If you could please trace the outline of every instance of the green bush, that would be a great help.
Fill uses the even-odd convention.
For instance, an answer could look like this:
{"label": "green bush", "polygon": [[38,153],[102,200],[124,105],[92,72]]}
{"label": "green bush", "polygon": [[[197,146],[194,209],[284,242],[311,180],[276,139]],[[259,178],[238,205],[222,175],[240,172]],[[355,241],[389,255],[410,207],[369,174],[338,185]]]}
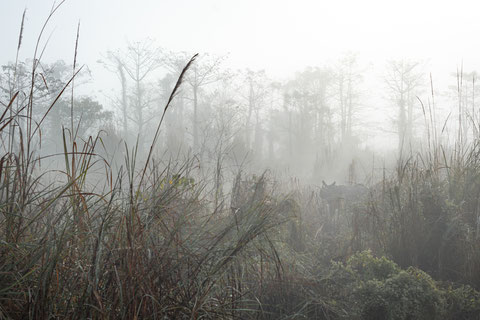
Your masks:
{"label": "green bush", "polygon": [[480,293],[469,286],[461,286],[457,288],[452,288],[450,285],[444,292],[446,312],[447,316],[446,318],[451,319],[465,320],[466,319],[480,319]]}
{"label": "green bush", "polygon": [[347,301],[346,305],[349,309],[342,318],[355,319],[376,319],[389,320],[418,319],[479,319],[480,311],[480,293],[469,287],[452,288],[444,289],[433,280],[428,274],[417,268],[411,267],[406,270],[402,270],[392,261],[384,257],[378,258],[373,256],[370,251],[364,251],[354,255],[345,263],[333,262],[323,283],[330,298],[340,302]]}
{"label": "green bush", "polygon": [[368,250],[356,254],[349,258],[347,262],[347,268],[351,269],[362,281],[366,281],[375,279],[378,280],[385,280],[392,276],[393,274],[397,274],[401,269],[392,261],[384,257],[379,258],[373,257],[372,252]]}
{"label": "green bush", "polygon": [[384,281],[374,280],[359,283],[357,288],[354,291],[354,295],[361,308],[361,315],[362,319],[433,319],[442,319],[442,306],[441,293],[435,286],[429,276],[417,269],[410,268],[406,271],[400,271]]}

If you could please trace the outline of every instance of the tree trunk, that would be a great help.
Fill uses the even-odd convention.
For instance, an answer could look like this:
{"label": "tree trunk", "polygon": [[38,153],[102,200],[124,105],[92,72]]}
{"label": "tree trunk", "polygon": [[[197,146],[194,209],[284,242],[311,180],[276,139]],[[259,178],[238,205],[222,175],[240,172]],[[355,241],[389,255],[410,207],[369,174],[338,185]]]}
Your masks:
{"label": "tree trunk", "polygon": [[123,138],[127,140],[128,134],[128,128],[127,111],[128,113],[127,106],[128,108],[127,101],[127,84],[125,75],[122,64],[119,61],[118,70],[120,75],[121,83],[121,104],[123,132]]}
{"label": "tree trunk", "polygon": [[195,154],[198,150],[198,86],[194,84],[193,89],[193,105],[194,109],[193,116],[193,151]]}
{"label": "tree trunk", "polygon": [[398,144],[399,142],[398,149],[401,154],[402,153],[406,140],[406,111],[404,98],[402,94],[399,100],[399,116],[398,123],[399,139]]}
{"label": "tree trunk", "polygon": [[259,163],[260,162],[262,158],[263,138],[262,130],[260,121],[259,117],[259,113],[257,110],[256,115],[255,133],[254,148],[254,156],[257,163]]}
{"label": "tree trunk", "polygon": [[254,108],[254,98],[253,85],[254,84],[250,83],[249,94],[249,107],[246,120],[245,127],[245,141],[247,149],[247,150],[251,150],[250,127],[251,118]]}
{"label": "tree trunk", "polygon": [[351,80],[350,79],[348,83],[347,108],[346,131],[346,138],[349,143],[352,137],[353,108],[353,97]]}

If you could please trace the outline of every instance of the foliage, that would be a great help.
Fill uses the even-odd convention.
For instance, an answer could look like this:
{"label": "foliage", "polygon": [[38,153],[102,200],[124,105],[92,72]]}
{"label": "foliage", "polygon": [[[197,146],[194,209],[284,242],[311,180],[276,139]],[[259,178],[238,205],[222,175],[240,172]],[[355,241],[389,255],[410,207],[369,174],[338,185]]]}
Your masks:
{"label": "foliage", "polygon": [[329,290],[337,293],[334,299],[348,301],[349,311],[349,318],[374,319],[460,319],[478,319],[479,293],[471,288],[443,289],[441,285],[435,282],[429,275],[417,268],[410,267],[406,270],[402,270],[393,262],[384,257],[380,258],[373,257],[370,251],[366,251],[353,255],[345,264],[339,263],[333,263],[328,275],[324,280],[328,285]]}
{"label": "foliage", "polygon": [[[74,99],[73,118],[73,122],[75,125],[74,130],[77,131],[78,136],[83,137],[88,133],[93,134],[97,131],[107,126],[113,118],[113,113],[110,111],[106,111],[101,104],[90,97],[86,96]],[[58,132],[63,126],[70,129],[71,115],[71,102],[65,99],[61,99],[56,103],[56,107],[52,110],[52,114],[50,118],[50,127],[52,132]]]}
{"label": "foliage", "polygon": [[446,308],[447,313],[451,319],[457,319],[461,320],[466,319],[480,319],[480,293],[469,286],[462,285],[455,288],[449,285],[444,293],[444,298],[446,302]]}

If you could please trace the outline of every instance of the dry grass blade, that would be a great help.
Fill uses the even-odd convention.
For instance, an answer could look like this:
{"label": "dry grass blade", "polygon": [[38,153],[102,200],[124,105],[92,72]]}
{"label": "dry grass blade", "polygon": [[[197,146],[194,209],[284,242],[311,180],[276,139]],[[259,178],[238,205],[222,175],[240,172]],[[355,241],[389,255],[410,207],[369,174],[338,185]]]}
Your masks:
{"label": "dry grass blade", "polygon": [[[3,121],[5,116],[9,109],[11,109],[12,106],[19,93],[18,91],[17,91],[10,100],[10,102],[9,103],[0,117],[0,122],[2,122]],[[13,119],[8,120],[10,121]],[[8,121],[7,125],[9,123]]]}
{"label": "dry grass blade", "polygon": [[63,87],[59,93],[57,95],[54,100],[50,105],[47,110],[44,114],[41,119],[38,123],[35,130],[33,131],[32,135],[33,137],[40,128],[43,122],[54,106],[63,94],[67,87],[71,84],[73,80],[81,71],[83,67],[80,67],[75,73]]}
{"label": "dry grass blade", "polygon": [[180,74],[174,87],[170,95],[166,105],[164,109],[160,120],[154,135],[153,141],[150,147],[149,151],[143,172],[140,181],[140,185],[142,184],[146,171],[152,155],[153,154],[153,150],[156,144],[164,117],[169,107],[171,102],[175,96],[181,85],[185,74],[189,69],[196,59],[198,55],[198,53],[193,56],[185,66]]}
{"label": "dry grass blade", "polygon": [[[80,28],[80,22],[78,22],[76,34],[75,48],[74,52],[73,69],[72,83],[71,94],[71,108],[70,112],[71,120],[71,131],[73,134],[74,130],[74,125],[73,121],[74,117],[74,79],[76,72],[77,59],[78,47],[79,36]],[[77,135],[79,126],[75,132],[75,134],[73,137],[74,142]]]}

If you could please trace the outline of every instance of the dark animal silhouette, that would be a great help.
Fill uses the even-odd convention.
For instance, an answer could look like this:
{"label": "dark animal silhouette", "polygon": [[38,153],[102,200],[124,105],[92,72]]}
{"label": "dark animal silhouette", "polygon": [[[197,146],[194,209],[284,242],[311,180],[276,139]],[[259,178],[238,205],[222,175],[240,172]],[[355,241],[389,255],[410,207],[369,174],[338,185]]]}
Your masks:
{"label": "dark animal silhouette", "polygon": [[328,207],[328,210],[331,215],[335,215],[345,211],[346,206],[349,205],[360,202],[365,199],[368,193],[368,188],[364,186],[359,184],[355,185],[336,185],[336,181],[331,184],[324,183],[326,181],[322,181],[322,187],[320,191],[320,197],[324,200]]}

